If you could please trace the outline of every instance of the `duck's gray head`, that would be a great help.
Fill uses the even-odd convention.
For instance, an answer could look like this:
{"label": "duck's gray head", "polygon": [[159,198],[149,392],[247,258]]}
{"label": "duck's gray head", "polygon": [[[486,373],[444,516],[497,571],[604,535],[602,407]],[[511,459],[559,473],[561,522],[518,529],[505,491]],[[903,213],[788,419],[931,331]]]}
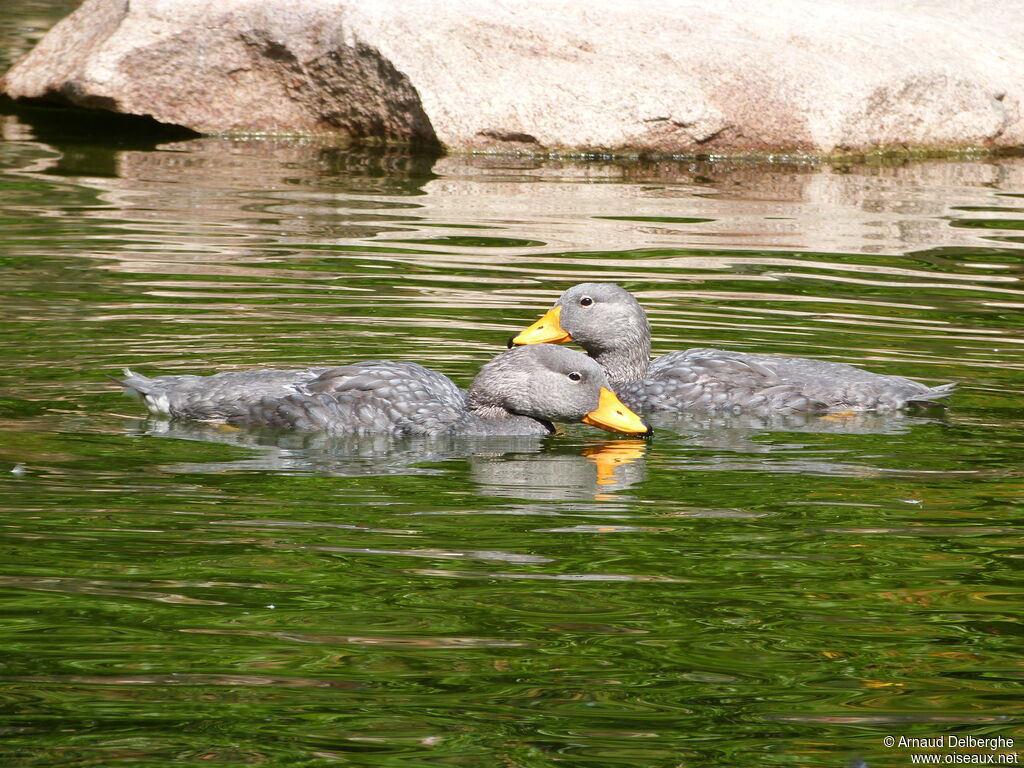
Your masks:
{"label": "duck's gray head", "polygon": [[550,310],[539,320],[512,339],[512,344],[521,345],[575,341],[602,364],[614,384],[641,379],[649,363],[650,347],[650,329],[646,313],[632,294],[614,283],[592,283],[579,284],[565,291]]}
{"label": "duck's gray head", "polygon": [[483,366],[471,385],[468,394],[469,409],[485,418],[500,418],[509,414],[523,416],[547,422],[573,422],[580,421],[612,431],[628,434],[649,434],[650,428],[615,396],[604,372],[594,360],[576,351],[547,344],[512,348]]}

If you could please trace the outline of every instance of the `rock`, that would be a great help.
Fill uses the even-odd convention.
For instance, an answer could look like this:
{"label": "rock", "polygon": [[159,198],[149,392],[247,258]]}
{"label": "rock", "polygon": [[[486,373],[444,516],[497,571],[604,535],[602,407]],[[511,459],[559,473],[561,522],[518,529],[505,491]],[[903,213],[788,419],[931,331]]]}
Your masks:
{"label": "rock", "polygon": [[621,0],[531,3],[512,0],[219,0],[87,0],[0,78],[0,91],[16,99],[42,99],[154,118],[204,132],[336,134],[345,139],[438,145],[453,151],[703,154],[737,152],[861,152],[879,148],[939,149],[1024,145],[1024,2],[1020,0],[906,0],[895,14],[888,0]]}

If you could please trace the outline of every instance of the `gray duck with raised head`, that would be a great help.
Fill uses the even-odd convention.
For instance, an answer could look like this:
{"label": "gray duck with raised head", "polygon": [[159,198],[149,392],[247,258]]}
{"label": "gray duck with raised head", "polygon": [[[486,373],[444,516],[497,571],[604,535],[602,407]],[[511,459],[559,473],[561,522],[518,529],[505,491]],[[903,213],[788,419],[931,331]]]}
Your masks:
{"label": "gray duck with raised head", "polygon": [[650,362],[651,334],[646,312],[632,294],[614,283],[583,283],[566,290],[546,314],[511,340],[510,344],[564,343],[575,340],[605,370],[615,391],[629,407],[641,413],[675,411],[769,415],[774,414],[858,411],[890,411],[916,404],[931,404],[952,392],[954,383],[933,387],[902,377],[877,374],[846,364],[803,358],[699,348],[667,353]]}

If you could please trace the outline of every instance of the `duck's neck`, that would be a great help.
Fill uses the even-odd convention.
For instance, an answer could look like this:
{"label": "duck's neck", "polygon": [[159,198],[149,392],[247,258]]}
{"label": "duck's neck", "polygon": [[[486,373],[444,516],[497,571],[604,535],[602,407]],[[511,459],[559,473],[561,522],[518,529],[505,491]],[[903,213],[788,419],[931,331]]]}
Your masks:
{"label": "duck's neck", "polygon": [[529,417],[515,414],[499,406],[473,399],[472,393],[468,399],[468,409],[471,415],[475,417],[478,425],[484,432],[490,432],[500,425],[500,433],[504,435],[542,435],[555,431],[552,423]]}
{"label": "duck's neck", "polygon": [[612,385],[616,390],[621,386],[645,378],[650,360],[650,338],[636,339],[635,343],[605,350],[591,351],[590,355],[602,366]]}
{"label": "duck's neck", "polygon": [[650,362],[651,340],[650,325],[645,310],[633,300],[633,308],[611,321],[615,327],[594,333],[587,326],[574,331],[574,339],[584,348],[588,355],[601,365],[614,389],[626,384],[643,380],[646,376]]}

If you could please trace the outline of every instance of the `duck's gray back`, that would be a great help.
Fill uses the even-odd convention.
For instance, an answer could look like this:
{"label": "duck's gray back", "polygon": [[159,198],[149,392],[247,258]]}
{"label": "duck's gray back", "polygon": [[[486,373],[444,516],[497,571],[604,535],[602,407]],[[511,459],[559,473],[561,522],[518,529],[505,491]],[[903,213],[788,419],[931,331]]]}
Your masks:
{"label": "duck's gray back", "polygon": [[368,361],[326,370],[305,386],[303,393],[261,403],[256,423],[327,432],[362,434],[387,433],[406,436],[437,435],[450,431],[469,418],[464,393],[446,376],[415,363],[384,361]]}
{"label": "duck's gray back", "polygon": [[810,399],[824,403],[828,410],[864,410],[885,411],[899,409],[911,403],[929,403],[951,394],[956,384],[948,384],[932,387],[904,377],[874,373],[848,364],[812,359],[760,354],[752,354],[697,349],[687,353],[716,353],[759,364],[773,371],[782,383],[798,386],[801,392]]}
{"label": "duck's gray back", "polygon": [[370,361],[334,368],[316,368],[286,371],[272,370],[222,373],[210,376],[164,376],[149,378],[127,371],[123,384],[141,394],[152,412],[181,418],[334,433],[359,434],[427,435],[443,433],[467,416],[464,394],[446,377],[418,364],[388,361]]}
{"label": "duck's gray back", "polygon": [[747,360],[714,350],[689,350],[665,354],[652,362],[644,379],[617,387],[617,392],[629,407],[645,412],[676,411],[764,415],[824,411],[824,405],[807,396],[796,386],[785,383],[769,368],[751,360]]}
{"label": "duck's gray back", "polygon": [[929,403],[950,393],[954,385],[930,387],[902,377],[877,374],[846,364],[812,359],[695,348],[662,356],[651,363],[644,381],[626,386],[628,396],[641,399],[645,410],[689,410],[743,413],[794,413],[851,410],[895,410],[914,402]]}

